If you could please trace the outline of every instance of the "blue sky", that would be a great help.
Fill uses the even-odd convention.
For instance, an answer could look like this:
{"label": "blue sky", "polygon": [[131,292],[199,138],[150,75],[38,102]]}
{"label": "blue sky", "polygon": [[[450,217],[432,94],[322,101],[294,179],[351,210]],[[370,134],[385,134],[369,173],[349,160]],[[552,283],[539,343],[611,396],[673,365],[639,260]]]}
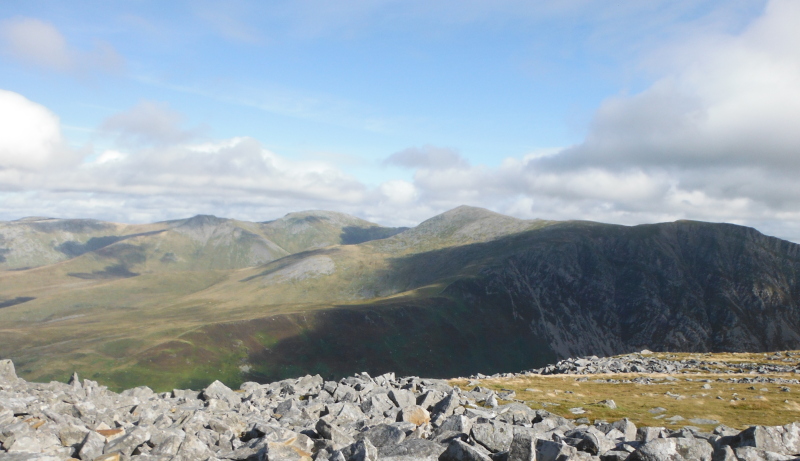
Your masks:
{"label": "blue sky", "polygon": [[342,211],[389,225],[411,225],[460,204],[481,206],[523,218],[584,219],[631,224],[689,218],[750,224],[768,233],[800,241],[800,190],[795,179],[800,141],[795,133],[799,115],[800,36],[793,25],[800,22],[798,1],[608,1],[431,1],[159,2],[142,0],[121,2],[8,1],[0,3],[0,122],[0,192],[0,220],[40,215],[140,222],[206,213],[249,220],[270,220],[288,212],[314,208]]}

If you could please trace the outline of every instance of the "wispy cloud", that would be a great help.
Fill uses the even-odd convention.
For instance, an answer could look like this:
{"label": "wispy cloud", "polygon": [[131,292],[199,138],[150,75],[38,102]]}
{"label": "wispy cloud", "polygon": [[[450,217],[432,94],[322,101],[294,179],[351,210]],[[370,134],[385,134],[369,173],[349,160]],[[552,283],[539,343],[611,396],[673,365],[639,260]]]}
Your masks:
{"label": "wispy cloud", "polygon": [[338,97],[290,88],[272,83],[264,83],[259,86],[252,86],[231,82],[221,86],[217,84],[178,84],[148,75],[140,75],[135,78],[142,83],[241,107],[253,108],[269,113],[336,126],[371,132],[385,133],[394,131],[404,120],[399,117],[384,117],[374,114],[366,105]]}
{"label": "wispy cloud", "polygon": [[15,59],[30,65],[58,72],[83,73],[93,71],[118,72],[124,68],[125,64],[124,60],[110,44],[103,41],[96,41],[93,50],[80,50],[70,45],[60,31],[54,25],[34,18],[16,17],[3,21],[0,25],[0,40],[3,52]]}
{"label": "wispy cloud", "polygon": [[227,1],[223,4],[217,2],[193,1],[191,5],[195,15],[203,22],[208,25],[216,32],[226,39],[236,42],[251,44],[258,44],[263,42],[264,38],[259,30],[248,21],[254,15],[259,13],[252,11],[254,6],[238,1]]}
{"label": "wispy cloud", "polygon": [[154,101],[142,101],[130,109],[107,118],[101,125],[100,130],[105,133],[116,137],[117,143],[125,147],[162,146],[178,144],[197,138],[200,134],[201,129],[187,130],[180,127],[184,122],[184,117],[179,113],[171,109],[167,104]]}
{"label": "wispy cloud", "polygon": [[402,167],[418,169],[434,170],[464,169],[469,167],[469,163],[456,150],[427,145],[420,148],[408,148],[393,154],[384,161],[384,164],[402,166]]}
{"label": "wispy cloud", "polygon": [[16,18],[11,20],[4,21],[0,27],[0,33],[4,42],[4,50],[15,58],[39,66],[61,71],[68,71],[74,64],[73,53],[69,48],[63,35],[52,25],[36,19],[28,18]]}

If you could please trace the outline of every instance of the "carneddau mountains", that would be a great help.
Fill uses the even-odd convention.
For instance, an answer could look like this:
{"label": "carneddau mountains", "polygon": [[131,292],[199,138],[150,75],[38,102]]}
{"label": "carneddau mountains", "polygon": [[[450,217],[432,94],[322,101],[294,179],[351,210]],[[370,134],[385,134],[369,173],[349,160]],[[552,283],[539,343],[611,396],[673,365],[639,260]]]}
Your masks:
{"label": "carneddau mountains", "polygon": [[13,359],[19,375],[33,381],[66,380],[74,371],[118,390],[144,384],[157,390],[204,387],[217,378],[234,387],[245,381],[268,382],[312,373],[330,379],[361,372],[443,377],[522,370],[541,366],[566,357],[616,354],[645,349],[660,351],[758,351],[800,349],[800,246],[740,226],[686,221],[630,227],[578,221],[564,222],[519,220],[477,208],[459,207],[409,229],[384,227],[344,214],[320,211],[293,213],[273,222],[254,223],[206,216],[142,225],[128,225],[96,221],[32,218],[0,223],[0,359]]}

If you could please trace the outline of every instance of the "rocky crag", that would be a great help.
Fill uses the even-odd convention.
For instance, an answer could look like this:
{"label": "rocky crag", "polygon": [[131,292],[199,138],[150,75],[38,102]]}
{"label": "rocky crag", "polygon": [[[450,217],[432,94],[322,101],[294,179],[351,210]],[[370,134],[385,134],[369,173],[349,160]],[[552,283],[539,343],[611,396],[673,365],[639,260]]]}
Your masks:
{"label": "rocky crag", "polygon": [[[312,375],[265,384],[245,383],[237,392],[216,381],[201,391],[177,390],[157,394],[145,386],[115,393],[91,380],[79,380],[76,374],[69,383],[30,383],[17,377],[11,360],[0,361],[0,460],[62,460],[71,459],[105,461],[132,460],[326,460],[345,461],[478,460],[539,461],[584,460],[673,460],[800,460],[800,423],[772,427],[754,426],[741,431],[718,425],[710,434],[690,426],[674,430],[663,427],[637,427],[627,419],[611,422],[567,419],[513,400],[513,395],[500,395],[479,386],[467,391],[441,380],[412,377],[397,378],[391,372],[374,378],[363,373],[334,382]],[[664,363],[640,355],[610,359],[589,358],[561,362],[534,372],[543,373],[597,373],[636,368],[661,372],[676,362]]]}

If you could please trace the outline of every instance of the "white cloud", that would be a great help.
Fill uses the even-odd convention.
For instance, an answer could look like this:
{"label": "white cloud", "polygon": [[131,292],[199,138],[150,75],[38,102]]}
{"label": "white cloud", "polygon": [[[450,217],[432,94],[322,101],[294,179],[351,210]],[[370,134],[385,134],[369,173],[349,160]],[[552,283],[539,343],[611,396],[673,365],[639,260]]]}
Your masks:
{"label": "white cloud", "polygon": [[118,71],[124,67],[124,60],[110,44],[100,41],[96,42],[94,49],[86,51],[77,49],[69,45],[62,33],[52,24],[34,18],[17,17],[0,22],[0,45],[4,53],[24,63],[38,67],[61,72],[85,72],[98,70],[107,71]]}
{"label": "white cloud", "polygon": [[385,182],[378,187],[380,191],[388,202],[393,205],[406,205],[412,203],[417,199],[419,195],[413,183],[401,180],[391,180]]}
{"label": "white cloud", "polygon": [[100,165],[108,163],[121,161],[127,158],[127,155],[121,152],[113,150],[108,150],[100,154],[94,162],[95,164]]}
{"label": "white cloud", "polygon": [[0,89],[0,127],[2,127],[2,136],[0,136],[0,169],[38,170],[44,168],[58,156],[64,149],[58,117],[43,106],[33,102],[18,94]]}
{"label": "white cloud", "polygon": [[789,0],[772,0],[764,14],[739,35],[718,35],[701,38],[669,48],[658,54],[667,74],[646,91],[633,96],[620,96],[606,101],[596,113],[592,129],[585,142],[551,160],[551,167],[573,167],[577,165],[624,166],[632,165],[692,168],[707,165],[726,167],[733,165],[770,166],[778,168],[800,168],[800,131],[796,128],[800,115],[800,55],[796,51],[800,45],[800,30],[794,25],[800,21],[800,3]]}
{"label": "white cloud", "polygon": [[[69,217],[92,217],[130,222],[173,218],[203,212],[256,220],[270,219],[288,212],[311,208],[346,209],[363,205],[368,194],[365,186],[330,163],[321,161],[296,161],[281,156],[262,147],[258,141],[244,137],[198,143],[186,141],[173,122],[180,120],[180,114],[140,106],[111,118],[108,124],[130,135],[143,136],[146,141],[106,150],[82,164],[75,163],[78,154],[63,147],[58,118],[45,108],[13,92],[0,90],[0,126],[10,127],[9,135],[0,137],[0,179],[3,207],[1,220],[31,215],[47,215]],[[151,126],[138,117],[152,109],[156,119]],[[391,199],[403,199],[401,189],[396,189]]]}
{"label": "white cloud", "polygon": [[362,203],[367,191],[363,185],[331,164],[315,161],[292,161],[263,148],[258,141],[250,138],[239,138],[201,143],[183,143],[126,149],[109,149],[82,165],[35,173],[16,170],[53,163],[56,152],[48,143],[51,138],[58,142],[58,120],[43,108],[13,93],[5,92],[0,94],[18,99],[38,110],[34,113],[49,123],[47,132],[26,129],[20,139],[31,144],[30,150],[38,156],[22,156],[4,155],[13,150],[3,149],[3,164],[17,169],[0,169],[0,182],[13,190],[24,191],[4,198],[4,214],[37,215],[52,213],[58,216],[110,216],[127,222],[137,215],[155,220],[207,212],[259,219],[275,217],[269,210],[278,210],[282,213],[311,208],[334,208]]}
{"label": "white cloud", "polygon": [[213,198],[223,200],[260,200],[266,204],[278,201],[347,203],[360,200],[364,192],[362,185],[333,166],[320,162],[301,162],[289,160],[265,149],[256,140],[249,138],[232,139],[198,144],[176,144],[171,146],[145,149],[122,155],[114,152],[110,159],[103,156],[74,174],[85,179],[62,187],[78,192],[102,192],[114,194],[145,195],[181,195],[187,203]]}

